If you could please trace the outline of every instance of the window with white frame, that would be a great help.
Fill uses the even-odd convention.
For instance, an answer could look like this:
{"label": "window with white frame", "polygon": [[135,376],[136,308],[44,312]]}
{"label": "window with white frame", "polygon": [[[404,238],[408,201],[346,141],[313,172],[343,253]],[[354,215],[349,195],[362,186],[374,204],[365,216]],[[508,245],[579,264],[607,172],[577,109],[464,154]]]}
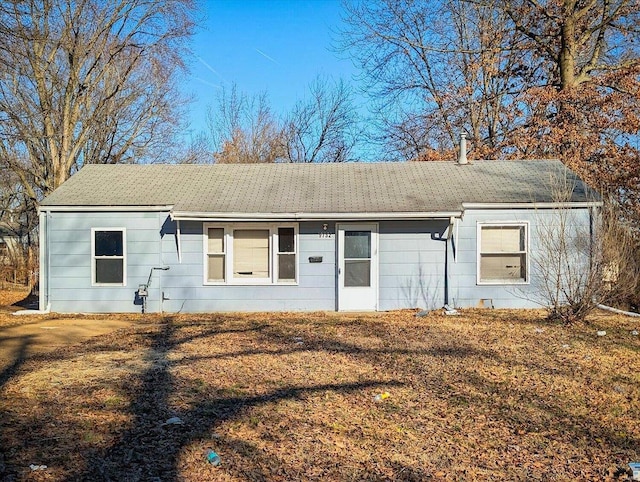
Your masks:
{"label": "window with white frame", "polygon": [[220,282],[225,280],[225,266],[226,256],[225,245],[224,228],[209,227],[211,228],[207,228],[207,281],[212,282]]}
{"label": "window with white frame", "polygon": [[92,283],[96,285],[126,285],[126,238],[124,228],[92,228]]}
{"label": "window with white frame", "polygon": [[278,281],[283,282],[294,282],[296,279],[296,233],[294,227],[278,227],[278,249],[277,253],[278,273]]}
{"label": "window with white frame", "polygon": [[297,224],[224,224],[204,223],[205,258],[205,284],[217,284],[221,283],[238,284],[246,283],[250,284],[295,283],[297,274]]}
{"label": "window with white frame", "polygon": [[502,224],[492,223],[483,223],[478,225],[478,282],[490,284],[515,284],[528,282],[528,258],[527,254],[528,242],[527,223]]}

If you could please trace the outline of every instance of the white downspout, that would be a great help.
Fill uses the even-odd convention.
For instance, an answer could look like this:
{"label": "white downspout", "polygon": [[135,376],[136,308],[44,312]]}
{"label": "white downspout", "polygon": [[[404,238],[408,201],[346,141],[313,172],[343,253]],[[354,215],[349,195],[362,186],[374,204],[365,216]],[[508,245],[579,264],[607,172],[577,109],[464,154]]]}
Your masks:
{"label": "white downspout", "polygon": [[[161,233],[163,224],[163,220],[162,213],[158,213],[158,217],[159,251],[159,256],[160,266],[165,266],[163,255],[163,241]],[[163,311],[163,301],[164,295],[162,289],[162,276],[160,272],[158,275],[158,281],[159,303],[159,311],[162,315]],[[151,271],[153,273],[153,267]]]}
{"label": "white downspout", "polygon": [[458,242],[459,234],[459,219],[455,217],[455,225],[454,242],[455,246],[454,255],[454,263],[457,263]]}
{"label": "white downspout", "polygon": [[38,210],[39,224],[39,231],[38,235],[39,243],[39,285],[38,310],[20,310],[13,313],[13,315],[18,315],[49,314],[51,308],[49,283],[50,271],[50,257],[48,244],[50,241],[49,221],[50,213]]}
{"label": "white downspout", "polygon": [[46,216],[46,236],[47,240],[46,255],[47,264],[46,271],[46,280],[47,284],[46,295],[47,302],[46,307],[44,311],[49,314],[51,308],[50,293],[51,292],[50,285],[51,258],[50,247],[51,239],[50,230],[51,214],[49,211]]}
{"label": "white downspout", "polygon": [[177,220],[176,236],[177,238],[177,249],[178,263],[182,264],[181,263],[182,255],[181,257],[182,252],[181,247],[181,229],[180,220]]}
{"label": "white downspout", "polygon": [[48,273],[46,258],[46,253],[45,244],[48,240],[45,234],[48,224],[46,221],[46,213],[42,211],[39,211],[39,272],[39,283],[40,287],[39,292],[39,302],[38,306],[40,310],[43,308],[48,300],[48,296],[46,296],[46,291],[48,290],[49,284],[47,279]]}
{"label": "white downspout", "polygon": [[602,310],[609,311],[614,313],[632,317],[640,317],[640,313],[630,312],[618,309],[605,305],[601,304],[597,304],[596,307]]}

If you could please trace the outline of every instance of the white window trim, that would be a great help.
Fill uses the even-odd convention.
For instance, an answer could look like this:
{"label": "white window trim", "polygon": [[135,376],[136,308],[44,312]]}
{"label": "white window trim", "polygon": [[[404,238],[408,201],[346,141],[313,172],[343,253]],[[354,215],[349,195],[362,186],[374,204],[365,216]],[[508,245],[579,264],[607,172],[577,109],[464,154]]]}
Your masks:
{"label": "white window trim", "polygon": [[[118,287],[127,286],[127,251],[126,228],[122,227],[96,227],[91,229],[91,286],[112,287]],[[123,253],[122,257],[109,256],[97,258],[95,254],[95,233],[99,231],[117,231],[122,232]],[[123,259],[123,279],[122,283],[96,283],[96,259]]]}
{"label": "white window trim", "polygon": [[[530,230],[529,221],[488,221],[484,222],[477,222],[476,247],[476,279],[477,285],[529,285],[531,276],[530,267]],[[525,231],[525,249],[526,265],[525,280],[481,280],[481,237],[482,228],[487,226],[520,227],[524,227]]]}
{"label": "white window trim", "polygon": [[[203,285],[207,286],[224,285],[246,286],[251,285],[257,286],[268,285],[284,285],[293,286],[298,285],[299,275],[299,223],[228,223],[206,222],[203,225]],[[269,270],[270,276],[266,278],[233,278],[233,232],[237,229],[248,229],[269,230]],[[224,228],[225,266],[225,281],[208,281],[208,232],[208,228]],[[278,228],[294,228],[294,245],[295,263],[295,281],[278,281]]]}
{"label": "white window trim", "polygon": [[[226,284],[227,275],[227,270],[229,250],[227,233],[227,229],[223,226],[211,224],[206,226],[206,222],[203,228],[203,242],[204,240],[203,249],[204,255],[203,266],[204,284],[215,285]],[[210,253],[216,255],[223,255],[224,259],[224,280],[209,280],[208,277],[209,254],[208,237],[208,228],[223,229],[223,237],[222,241],[223,245],[223,250],[219,252]]]}

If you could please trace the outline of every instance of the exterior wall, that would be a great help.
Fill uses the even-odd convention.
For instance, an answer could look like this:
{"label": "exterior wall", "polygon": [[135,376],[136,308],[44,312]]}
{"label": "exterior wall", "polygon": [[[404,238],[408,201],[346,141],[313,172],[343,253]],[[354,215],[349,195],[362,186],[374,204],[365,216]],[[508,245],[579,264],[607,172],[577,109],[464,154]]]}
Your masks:
{"label": "exterior wall", "polygon": [[[49,305],[53,312],[141,312],[141,300],[135,296],[139,285],[146,284],[151,273],[147,312],[292,311],[335,310],[337,306],[337,241],[334,221],[328,223],[327,235],[321,235],[323,222],[299,222],[298,283],[294,285],[204,285],[203,222],[180,222],[180,234],[178,243],[178,224],[170,220],[167,212],[72,213],[52,212],[40,216],[48,242],[41,250],[41,309]],[[454,241],[449,236],[449,220],[403,221],[379,221],[378,242],[379,281],[378,286],[378,309],[382,311],[406,308],[437,309],[447,302],[457,307],[474,307],[483,299],[492,300],[494,307],[534,307],[540,280],[531,261],[536,254],[539,226],[553,226],[553,212],[529,210],[467,210],[454,233]],[[477,223],[490,221],[528,222],[529,252],[529,282],[521,285],[479,285],[477,281]],[[127,286],[92,286],[91,228],[125,228],[126,234]],[[590,219],[588,209],[572,210],[574,226],[588,231]],[[308,258],[320,256],[322,263],[311,263]],[[151,270],[166,266],[169,270]],[[178,245],[182,255],[178,259]]]}
{"label": "exterior wall", "polygon": [[[166,297],[171,298],[163,303],[166,312],[254,311],[296,311],[335,310],[336,303],[335,282],[335,236],[322,238],[318,235],[322,230],[322,222],[304,222],[299,224],[298,269],[298,285],[213,285],[203,286],[203,233],[202,222],[189,222],[181,221],[180,225],[182,262],[178,263],[175,239],[176,223],[166,223],[168,235],[164,235],[162,247],[164,261],[172,268],[167,272],[163,272],[163,288]],[[159,309],[159,297],[149,301],[154,312]],[[309,257],[323,256],[323,263],[309,263]],[[334,224],[330,224],[328,232],[335,233]]]}
{"label": "exterior wall", "polygon": [[[53,212],[46,215],[45,231],[48,241],[43,251],[44,265],[41,270],[45,274],[41,289],[45,308],[50,301],[50,309],[55,312],[139,312],[142,308],[135,296],[138,285],[147,282],[151,266],[162,266],[163,260],[160,254],[160,238],[159,233],[168,213],[150,212],[139,213],[121,212],[105,213],[93,212],[81,213]],[[126,228],[126,286],[92,286],[92,277],[91,228]]]}
{"label": "exterior wall", "polygon": [[429,220],[427,221],[388,221],[379,223],[379,298],[378,309],[382,311],[398,309],[413,308],[433,309],[444,305],[445,285],[445,255],[448,220]]}
{"label": "exterior wall", "polygon": [[[540,259],[545,243],[540,239],[552,231],[559,232],[558,215],[566,216],[572,231],[588,239],[590,228],[590,210],[585,209],[559,210],[548,209],[542,210],[526,209],[494,210],[467,210],[457,229],[457,254],[455,262],[451,252],[449,259],[450,303],[457,307],[465,307],[488,306],[491,302],[495,308],[539,308],[544,301],[541,296],[541,275],[536,268],[536,260]],[[528,226],[528,267],[529,279],[526,284],[508,284],[480,285],[477,280],[478,246],[477,232],[478,224],[483,222],[525,222]],[[588,263],[588,258],[581,261]]]}
{"label": "exterior wall", "polygon": [[[49,303],[53,312],[141,312],[141,299],[135,297],[138,286],[147,283],[151,274],[147,300],[147,312],[281,311],[335,310],[337,305],[336,268],[337,243],[334,222],[328,223],[328,237],[322,230],[322,222],[299,222],[298,265],[298,283],[294,285],[204,285],[203,222],[180,222],[180,260],[178,256],[178,224],[170,220],[167,212],[74,213],[52,212],[41,217],[49,240],[43,252],[43,308]],[[441,306],[444,294],[444,269],[445,237],[448,221],[427,221],[423,222],[379,222],[379,310]],[[126,233],[126,286],[92,286],[91,228],[124,228]],[[322,263],[311,263],[308,258],[320,256]],[[152,269],[168,266],[168,270]]]}
{"label": "exterior wall", "polygon": [[[152,268],[169,267],[169,270],[153,270],[147,300],[147,311],[185,312],[299,310],[334,310],[336,305],[335,296],[335,236],[320,239],[321,223],[300,223],[298,257],[299,281],[297,285],[232,286],[228,285],[203,286],[203,234],[201,222],[182,222],[180,228],[181,263],[178,259],[177,223],[169,220],[167,212],[75,213],[54,212],[47,215],[48,244],[43,253],[43,309],[49,303],[53,312],[141,312],[141,300],[135,296],[139,285],[147,283]],[[91,286],[91,228],[126,228],[126,248],[127,286]],[[309,256],[323,256],[323,263],[309,263]],[[334,232],[331,224],[329,232]]]}

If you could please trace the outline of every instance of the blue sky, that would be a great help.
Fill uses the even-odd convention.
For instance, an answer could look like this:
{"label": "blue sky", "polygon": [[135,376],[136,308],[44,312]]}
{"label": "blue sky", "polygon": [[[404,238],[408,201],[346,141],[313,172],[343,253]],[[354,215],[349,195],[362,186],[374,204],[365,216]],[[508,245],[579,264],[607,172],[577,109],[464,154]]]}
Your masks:
{"label": "blue sky", "polygon": [[309,84],[319,75],[350,81],[356,72],[351,61],[331,50],[333,31],[340,27],[342,8],[339,0],[204,0],[203,4],[206,18],[203,27],[196,35],[192,48],[194,56],[191,62],[191,72],[184,87],[185,92],[195,97],[189,113],[190,136],[206,129],[206,111],[223,87],[230,88],[234,82],[240,91],[252,95],[267,91],[271,105],[276,114],[282,114],[292,107],[296,100],[304,97]]}

